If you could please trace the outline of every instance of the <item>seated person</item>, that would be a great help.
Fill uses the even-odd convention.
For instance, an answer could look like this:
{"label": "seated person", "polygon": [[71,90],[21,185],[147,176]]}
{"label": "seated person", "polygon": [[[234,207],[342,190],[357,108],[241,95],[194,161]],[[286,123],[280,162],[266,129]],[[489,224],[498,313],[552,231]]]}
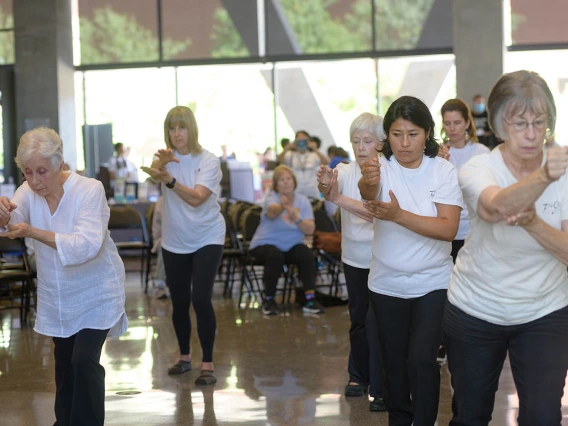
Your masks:
{"label": "seated person", "polygon": [[260,224],[255,233],[250,245],[250,252],[253,258],[260,262],[264,263],[264,277],[265,299],[262,309],[265,315],[278,315],[278,308],[274,299],[278,280],[282,273],[284,264],[291,263],[297,265],[300,279],[304,288],[306,300],[302,311],[309,313],[323,313],[324,309],[315,298],[315,285],[316,265],[312,251],[304,243],[305,235],[312,235],[315,229],[314,217],[311,205],[306,196],[295,193],[297,182],[293,170],[284,165],[280,165],[274,169],[273,178],[273,191],[267,195],[263,210]]}

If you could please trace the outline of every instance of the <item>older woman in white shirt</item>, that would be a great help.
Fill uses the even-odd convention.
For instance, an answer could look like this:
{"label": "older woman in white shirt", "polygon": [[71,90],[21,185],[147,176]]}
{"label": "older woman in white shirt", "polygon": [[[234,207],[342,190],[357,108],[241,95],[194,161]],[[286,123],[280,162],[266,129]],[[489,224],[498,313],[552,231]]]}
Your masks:
{"label": "older woman in white shirt", "polygon": [[382,128],[382,117],[368,113],[363,113],[354,120],[350,127],[350,137],[356,161],[346,164],[337,164],[335,171],[325,165],[321,165],[317,175],[320,190],[326,199],[341,208],[342,242],[342,259],[349,298],[349,311],[351,324],[349,332],[350,344],[350,352],[348,364],[349,381],[345,388],[345,396],[352,397],[363,396],[368,392],[373,399],[370,404],[370,411],[387,411],[383,399],[383,376],[376,321],[369,303],[368,278],[371,261],[371,251],[373,235],[373,218],[367,211],[363,204],[358,186],[361,175],[361,165],[372,158],[376,158],[386,136]]}
{"label": "older woman in white shirt", "polygon": [[504,142],[489,153],[476,156],[459,169],[459,180],[470,214],[471,231],[458,255],[448,291],[448,302],[445,307],[444,336],[454,392],[452,406],[453,418],[449,425],[486,425],[490,422],[500,374],[508,355],[519,399],[518,425],[560,425],[562,418],[562,401],[568,365],[568,238],[568,147],[544,147],[545,140],[555,132],[556,108],[552,94],[544,79],[534,72],[518,71],[502,76],[493,88],[488,100],[489,120],[494,133]]}
{"label": "older woman in white shirt", "polygon": [[128,324],[124,308],[124,267],[108,231],[109,211],[103,186],[99,181],[63,171],[63,152],[62,141],[55,131],[47,128],[38,128],[27,132],[21,137],[15,161],[27,180],[18,189],[11,201],[4,197],[0,198],[0,224],[5,230],[0,236],[7,238],[31,238],[35,249],[38,275],[38,301],[35,332],[53,337],[54,346],[56,391],[55,414],[58,425],[102,425],[104,421],[105,372],[100,363],[101,350],[107,336],[117,336],[125,331]]}

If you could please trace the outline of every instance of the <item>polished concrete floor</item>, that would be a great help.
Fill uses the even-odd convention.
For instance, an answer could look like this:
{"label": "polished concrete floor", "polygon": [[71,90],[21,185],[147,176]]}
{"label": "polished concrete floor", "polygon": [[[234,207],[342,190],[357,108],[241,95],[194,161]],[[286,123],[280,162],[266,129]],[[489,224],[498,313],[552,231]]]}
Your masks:
{"label": "polished concrete floor", "polygon": [[[324,315],[304,315],[299,308],[291,307],[279,317],[264,317],[256,307],[238,307],[235,299],[222,298],[222,283],[216,284],[214,300],[217,316],[218,333],[214,355],[218,382],[215,386],[198,387],[193,383],[198,374],[201,354],[196,334],[191,338],[195,370],[178,377],[167,376],[167,369],[177,358],[177,344],[171,323],[169,302],[145,296],[141,290],[138,273],[127,273],[127,313],[130,319],[130,328],[122,338],[107,341],[103,350],[102,362],[106,370],[106,425],[285,425],[387,425],[387,415],[383,413],[370,413],[367,398],[346,398],[341,394],[347,381],[348,332],[349,322],[346,306],[330,307]],[[53,425],[54,379],[51,339],[32,332],[31,321],[22,326],[15,311],[0,311],[0,426],[49,426]],[[492,426],[516,425],[518,402],[510,373],[507,367],[502,374]],[[447,425],[450,417],[451,390],[448,371],[445,365],[442,370],[440,407],[438,425]],[[568,418],[568,398],[564,403],[565,413]]]}

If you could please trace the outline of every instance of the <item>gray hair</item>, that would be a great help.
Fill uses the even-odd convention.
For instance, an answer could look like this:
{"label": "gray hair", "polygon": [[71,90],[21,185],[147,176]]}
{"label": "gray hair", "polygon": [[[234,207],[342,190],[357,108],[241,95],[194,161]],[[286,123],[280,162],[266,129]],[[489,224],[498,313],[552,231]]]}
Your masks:
{"label": "gray hair", "polygon": [[366,112],[360,115],[354,119],[350,127],[350,137],[352,137],[355,132],[360,131],[364,131],[369,132],[375,135],[379,141],[384,142],[387,137],[385,132],[383,128],[383,118],[377,115]]}
{"label": "gray hair", "polygon": [[489,96],[487,105],[490,127],[498,138],[505,140],[509,137],[505,125],[506,121],[517,115],[521,115],[527,112],[537,115],[543,114],[547,116],[548,136],[554,133],[556,118],[556,108],[553,96],[547,84],[539,74],[531,71],[522,70],[502,75],[493,88]]}
{"label": "gray hair", "polygon": [[28,131],[21,136],[16,155],[15,162],[22,171],[25,166],[33,157],[37,155],[50,160],[53,170],[58,169],[63,162],[63,145],[60,136],[52,129],[45,127],[40,127]]}

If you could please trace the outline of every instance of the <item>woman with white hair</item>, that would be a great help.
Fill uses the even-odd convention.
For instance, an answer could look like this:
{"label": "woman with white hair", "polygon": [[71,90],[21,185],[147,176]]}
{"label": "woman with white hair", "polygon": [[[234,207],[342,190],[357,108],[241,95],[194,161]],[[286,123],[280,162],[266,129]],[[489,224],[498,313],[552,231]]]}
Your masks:
{"label": "woman with white hair", "polygon": [[361,165],[372,158],[376,159],[386,137],[382,125],[382,117],[368,113],[363,113],[354,120],[350,127],[350,138],[356,161],[346,164],[337,164],[335,171],[324,165],[320,166],[317,174],[319,185],[319,189],[326,199],[341,208],[342,246],[342,258],[349,300],[349,311],[351,323],[349,332],[350,340],[350,353],[348,365],[349,381],[345,388],[345,396],[354,397],[370,394],[374,399],[370,404],[370,411],[387,411],[383,399],[383,379],[382,362],[379,348],[376,321],[369,303],[368,281],[373,233],[373,218],[367,211],[363,204],[358,186],[361,175]]}
{"label": "woman with white hair", "polygon": [[26,180],[16,191],[11,201],[4,197],[0,197],[0,226],[5,228],[0,236],[7,238],[32,238],[36,256],[38,280],[37,316],[34,328],[36,332],[53,338],[54,346],[56,391],[55,406],[56,424],[60,426],[75,425],[102,425],[104,421],[105,372],[100,363],[101,350],[107,336],[118,336],[126,330],[128,322],[124,310],[124,266],[108,231],[108,224],[110,213],[103,186],[99,181],[63,171],[64,162],[62,141],[56,132],[47,128],[38,128],[27,132],[21,137],[17,152],[16,161]]}
{"label": "woman with white hair", "polygon": [[504,142],[489,153],[476,156],[459,169],[459,180],[470,215],[471,231],[458,255],[448,291],[448,301],[445,308],[444,337],[454,392],[452,406],[453,418],[449,425],[487,425],[490,421],[501,371],[508,355],[519,399],[519,426],[560,425],[562,420],[561,403],[568,366],[568,277],[566,271],[568,258],[568,147],[554,146],[545,148],[545,140],[554,133],[557,110],[552,94],[545,81],[536,72],[518,71],[501,76],[488,97],[489,122],[494,132]]}

